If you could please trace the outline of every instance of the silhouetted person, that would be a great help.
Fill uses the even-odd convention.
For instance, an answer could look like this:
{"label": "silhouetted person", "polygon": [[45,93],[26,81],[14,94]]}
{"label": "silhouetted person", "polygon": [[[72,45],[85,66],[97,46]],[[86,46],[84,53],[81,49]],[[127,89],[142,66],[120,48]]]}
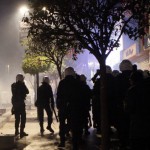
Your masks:
{"label": "silhouetted person", "polygon": [[38,116],[39,120],[40,128],[41,135],[43,135],[44,129],[43,125],[44,119],[44,110],[46,111],[48,119],[47,122],[47,130],[48,130],[53,133],[55,131],[51,128],[52,120],[53,122],[52,113],[53,115],[52,111],[54,108],[54,102],[52,89],[49,83],[50,82],[49,77],[45,76],[44,75],[42,84],[37,90],[37,98],[36,105],[38,109]]}
{"label": "silhouetted person", "polygon": [[101,108],[100,101],[100,78],[98,78],[95,82],[93,87],[92,94],[92,112],[93,126],[96,130],[97,128],[97,133],[101,133],[101,113],[100,113],[101,111],[100,106]]}
{"label": "silhouetted person", "polygon": [[83,93],[82,91],[82,99],[81,103],[84,103],[82,104],[83,106],[83,110],[82,108],[83,114],[83,125],[84,133],[85,135],[89,135],[91,133],[87,130],[89,129],[89,124],[91,120],[90,112],[89,112],[91,109],[91,105],[92,91],[88,85],[87,86],[86,80],[86,76],[82,74],[81,73],[80,78],[82,89]]}
{"label": "silhouetted person", "polygon": [[75,73],[73,69],[74,68],[69,68],[71,69],[66,69],[64,73],[64,77],[59,83],[57,91],[56,105],[58,110],[59,124],[59,128],[60,144],[57,146],[61,147],[65,147],[66,135],[68,131],[69,133],[70,119],[69,102],[69,92],[71,89],[70,84],[69,86],[69,81],[68,76],[76,75],[75,74]]}
{"label": "silhouetted person", "polygon": [[[112,74],[112,71],[110,66],[106,66],[106,75],[107,91],[108,104],[109,120],[109,126],[113,125],[114,124],[114,120],[115,106],[114,108],[116,97],[116,93],[115,82],[114,78]],[[93,124],[94,128],[98,129],[97,130],[97,133],[101,133],[101,90],[100,92],[101,84],[101,78],[97,79],[97,80],[94,85],[93,92],[92,106],[93,108]]]}
{"label": "silhouetted person", "polygon": [[149,97],[150,89],[150,82],[146,82],[144,81],[142,72],[138,71],[133,73],[132,72],[130,79],[131,85],[132,85],[128,92],[127,97],[127,109],[130,115],[130,138],[131,146],[132,150],[150,150],[150,101]]}
{"label": "silhouetted person", "polygon": [[132,63],[128,60],[124,60],[120,63],[119,67],[121,72],[117,77],[116,80],[117,90],[117,99],[115,113],[117,114],[116,119],[116,125],[115,127],[117,128],[119,137],[121,143],[121,147],[126,148],[128,146],[129,142],[129,130],[130,120],[129,115],[125,110],[126,100],[125,102],[125,97],[130,86],[130,82],[129,79],[132,72]]}
{"label": "silhouetted person", "polygon": [[28,89],[25,84],[24,81],[24,76],[22,74],[18,74],[16,77],[16,82],[11,85],[12,97],[13,112],[15,116],[15,135],[17,136],[19,133],[19,125],[20,127],[20,138],[25,137],[23,136],[28,136],[28,134],[24,132],[24,130],[26,122],[26,117],[25,102],[26,94],[30,93],[29,92]]}
{"label": "silhouetted person", "polygon": [[135,72],[137,71],[137,66],[138,65],[134,64],[132,66],[132,71]]}
{"label": "silhouetted person", "polygon": [[[107,91],[108,107],[108,115],[110,129],[112,125],[113,126],[114,126],[116,117],[115,109],[116,101],[116,89],[115,78],[112,73],[113,73],[111,67],[107,65],[106,68],[106,77]],[[111,129],[110,131],[111,134]]]}
{"label": "silhouetted person", "polygon": [[72,136],[73,150],[78,150],[83,128],[82,127],[82,105],[81,101],[82,99],[81,97],[82,93],[81,88],[81,84],[80,80],[76,78],[76,75],[74,69],[71,67],[69,67],[65,69],[65,77],[64,79],[60,81],[57,92],[57,105],[59,116],[60,125],[59,126],[60,144],[59,146],[64,147],[65,145],[66,124],[65,121],[68,120],[67,116],[69,112],[70,122],[70,127],[72,134]]}
{"label": "silhouetted person", "polygon": [[149,82],[150,84],[150,72],[148,70],[144,70],[143,73],[144,78],[145,82]]}
{"label": "silhouetted person", "polygon": [[121,73],[117,70],[113,70],[112,73],[113,76],[116,77]]}
{"label": "silhouetted person", "polygon": [[94,82],[92,83],[95,83],[97,79],[98,76],[99,78],[100,74],[100,70],[98,69],[94,75],[91,80]]}

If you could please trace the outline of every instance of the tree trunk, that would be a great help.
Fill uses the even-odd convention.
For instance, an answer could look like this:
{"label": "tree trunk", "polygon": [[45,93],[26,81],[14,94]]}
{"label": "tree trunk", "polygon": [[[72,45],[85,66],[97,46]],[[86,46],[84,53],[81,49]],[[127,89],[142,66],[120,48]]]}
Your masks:
{"label": "tree trunk", "polygon": [[39,73],[36,73],[36,77],[37,85],[37,90],[39,86]]}
{"label": "tree trunk", "polygon": [[56,64],[57,68],[57,69],[60,80],[62,79],[61,68],[61,66],[57,65]]}
{"label": "tree trunk", "polygon": [[34,88],[35,93],[35,97],[34,95],[35,98],[35,102],[37,98],[37,90],[39,86],[39,73],[36,73],[35,76],[34,86],[35,90]]}
{"label": "tree trunk", "polygon": [[[39,86],[39,73],[36,73],[35,78],[36,76],[36,83],[35,96],[35,102],[37,99],[37,90]],[[37,120],[38,118],[38,106],[37,108]]]}
{"label": "tree trunk", "polygon": [[102,150],[109,150],[110,145],[109,132],[109,128],[108,113],[108,106],[107,91],[106,75],[106,67],[105,60],[106,60],[105,58],[101,58],[100,65],[101,75],[100,79],[101,77],[101,84],[100,88],[101,92],[100,90],[101,96],[100,95],[101,105],[101,126],[102,140],[101,142]]}

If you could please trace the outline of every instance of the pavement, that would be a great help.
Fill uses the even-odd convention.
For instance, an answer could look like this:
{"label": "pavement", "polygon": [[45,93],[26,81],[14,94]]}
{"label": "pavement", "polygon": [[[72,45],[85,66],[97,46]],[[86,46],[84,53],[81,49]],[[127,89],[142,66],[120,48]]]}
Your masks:
{"label": "pavement", "polygon": [[6,112],[0,116],[0,128],[4,126],[6,122],[10,120],[11,116],[11,110],[10,109],[6,109]]}
{"label": "pavement", "polygon": [[[47,130],[46,129],[47,124],[46,123],[46,113],[45,116],[45,120],[44,125],[45,129],[44,136],[41,136],[40,133],[40,129],[39,124],[37,118],[37,112],[35,107],[34,108],[33,106],[31,110],[27,110],[27,120],[26,125],[25,132],[29,134],[30,135],[21,139],[17,138],[15,138],[14,137],[15,128],[14,130],[14,115],[11,115],[11,111],[7,111],[0,119],[0,137],[2,137],[3,141],[3,145],[7,148],[1,148],[2,143],[0,138],[0,150],[46,150],[63,150],[62,148],[58,148],[59,140],[58,130],[59,128],[59,123],[54,119],[52,126],[52,127],[54,130],[55,131],[54,134],[51,133]],[[100,138],[101,136],[96,134],[96,131],[92,128],[90,128],[89,131],[90,131],[90,135],[88,136],[83,136],[83,142],[82,142],[80,150],[100,150]],[[71,142],[71,138],[68,138],[66,142],[65,150],[71,150],[72,148]],[[6,141],[8,141],[8,137],[13,138],[14,138],[14,142],[14,145],[11,149],[10,147],[11,145]],[[3,122],[2,120],[1,118],[3,118]]]}

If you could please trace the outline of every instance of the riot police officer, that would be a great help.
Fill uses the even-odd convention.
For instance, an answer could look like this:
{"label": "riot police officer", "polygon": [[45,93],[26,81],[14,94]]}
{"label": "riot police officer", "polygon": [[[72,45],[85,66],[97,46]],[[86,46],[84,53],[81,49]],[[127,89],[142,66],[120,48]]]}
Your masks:
{"label": "riot police officer", "polygon": [[[53,122],[52,115],[52,110],[54,110],[54,102],[52,89],[49,83],[50,82],[49,77],[45,76],[44,75],[42,85],[38,88],[37,93],[37,100],[36,105],[38,108],[38,114],[40,126],[40,131],[42,136],[43,135],[44,129],[43,125],[44,117],[44,109],[46,112],[48,117],[48,121],[47,130],[48,130],[53,133],[55,131],[51,128],[52,120]],[[51,104],[51,108],[50,106]]]}
{"label": "riot police officer", "polygon": [[25,137],[23,136],[28,136],[28,134],[24,132],[24,130],[26,122],[26,117],[25,102],[26,94],[30,93],[29,92],[29,91],[24,82],[24,76],[21,74],[17,74],[16,78],[16,82],[11,85],[12,97],[13,112],[15,116],[15,135],[17,136],[19,133],[19,124],[20,126],[20,138]]}

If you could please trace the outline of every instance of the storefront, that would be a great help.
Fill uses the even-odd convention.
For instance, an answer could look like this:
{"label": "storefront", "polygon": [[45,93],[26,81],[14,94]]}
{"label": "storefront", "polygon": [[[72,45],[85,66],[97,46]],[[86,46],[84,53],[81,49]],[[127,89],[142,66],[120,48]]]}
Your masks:
{"label": "storefront", "polygon": [[140,39],[138,44],[138,42],[136,42],[126,49],[122,51],[121,52],[121,60],[125,59],[129,59],[133,64],[137,64],[138,68],[138,69],[145,70],[150,70],[150,35],[146,37],[145,38],[143,42],[142,43]]}

